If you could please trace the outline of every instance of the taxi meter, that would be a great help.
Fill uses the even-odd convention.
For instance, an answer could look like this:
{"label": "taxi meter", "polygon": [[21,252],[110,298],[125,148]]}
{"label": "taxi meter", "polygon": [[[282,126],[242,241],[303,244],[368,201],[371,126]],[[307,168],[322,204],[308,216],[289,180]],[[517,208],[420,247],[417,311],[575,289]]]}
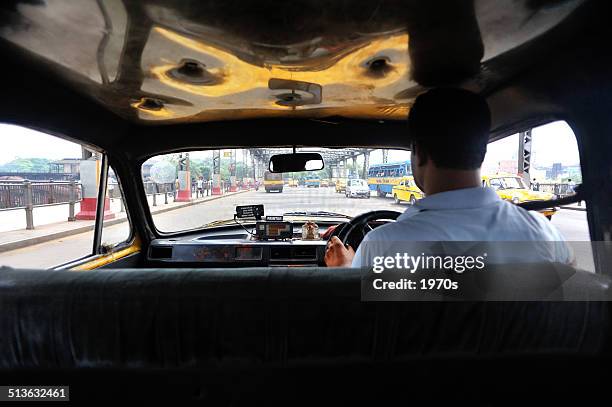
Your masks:
{"label": "taxi meter", "polygon": [[264,205],[245,205],[243,206],[238,206],[237,205],[235,219],[252,218],[256,219],[255,237],[260,240],[274,240],[291,239],[293,236],[293,227],[291,222],[283,221],[283,216],[266,216],[264,221],[261,220],[264,214]]}

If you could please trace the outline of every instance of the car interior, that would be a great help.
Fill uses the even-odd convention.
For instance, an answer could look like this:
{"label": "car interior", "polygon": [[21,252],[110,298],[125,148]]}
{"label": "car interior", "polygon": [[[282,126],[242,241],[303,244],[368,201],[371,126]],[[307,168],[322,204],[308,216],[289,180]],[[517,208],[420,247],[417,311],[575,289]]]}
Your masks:
{"label": "car interior", "polygon": [[[80,144],[99,154],[98,191],[92,253],[50,269],[3,267],[0,260],[0,385],[70,385],[71,401],[133,399],[201,401],[217,405],[390,403],[496,405],[593,403],[603,397],[611,376],[612,318],[609,306],[612,252],[612,90],[610,30],[606,2],[594,0],[338,1],[301,0],[294,2],[257,1],[93,0],[79,2],[10,0],[0,4],[0,47],[3,77],[0,122],[29,128]],[[315,207],[280,209],[273,205],[230,206],[222,215],[183,220],[189,227],[164,227],[157,219],[142,179],[145,166],[167,155],[225,150],[266,151],[261,158],[266,170],[287,173],[305,170],[313,159],[328,167],[338,149],[392,149],[409,154],[406,120],[415,97],[440,85],[465,88],[485,97],[492,114],[490,142],[557,120],[565,120],[576,136],[583,179],[574,196],[518,204],[533,211],[584,201],[593,253],[594,272],[564,265],[574,277],[549,299],[540,301],[362,301],[360,269],[325,267],[324,255],[331,235],[356,248],[371,229],[396,219],[403,209],[378,208],[349,216]],[[120,188],[130,229],[129,239],[111,247],[101,244],[110,171]],[[501,277],[526,285],[539,273],[522,264],[508,264],[499,270]],[[315,219],[321,239],[304,238],[305,223]],[[377,199],[351,200],[356,205],[374,205]],[[280,200],[288,193],[266,194],[262,196]]]}

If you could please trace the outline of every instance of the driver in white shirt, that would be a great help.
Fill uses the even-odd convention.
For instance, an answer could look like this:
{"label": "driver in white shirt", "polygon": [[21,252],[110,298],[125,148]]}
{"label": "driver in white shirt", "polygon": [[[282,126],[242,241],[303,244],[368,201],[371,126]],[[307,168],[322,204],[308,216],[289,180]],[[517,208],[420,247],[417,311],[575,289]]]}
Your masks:
{"label": "driver in white shirt", "polygon": [[[482,187],[480,168],[485,157],[490,127],[490,112],[486,102],[481,96],[463,89],[447,88],[437,88],[418,96],[410,112],[408,129],[411,140],[411,163],[414,179],[418,186],[427,196],[401,214],[395,222],[378,227],[367,234],[356,252],[350,246],[346,246],[335,236],[330,239],[325,257],[327,267],[354,267],[371,266],[374,256],[394,256],[389,251],[391,247],[397,248],[397,242],[425,242],[464,241],[494,242],[498,241],[535,242],[527,253],[515,253],[510,249],[498,256],[497,262],[527,262],[552,261],[570,264],[575,264],[573,253],[558,230],[540,213],[530,212],[499,198],[494,190]],[[535,244],[546,242],[553,244]]]}

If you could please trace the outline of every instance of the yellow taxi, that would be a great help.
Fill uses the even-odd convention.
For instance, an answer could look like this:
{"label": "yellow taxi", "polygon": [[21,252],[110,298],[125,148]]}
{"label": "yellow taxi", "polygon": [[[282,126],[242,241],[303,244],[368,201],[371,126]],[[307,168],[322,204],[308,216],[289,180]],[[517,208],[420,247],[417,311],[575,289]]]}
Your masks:
{"label": "yellow taxi", "polygon": [[298,185],[298,180],[294,179],[289,179],[288,182],[288,186],[291,187],[297,187]]}
{"label": "yellow taxi", "polygon": [[338,193],[343,193],[346,191],[346,187],[347,181],[345,178],[340,178],[336,180],[335,185],[335,192]]}
{"label": "yellow taxi", "polygon": [[412,205],[414,205],[418,199],[424,198],[424,193],[417,187],[414,181],[413,177],[405,177],[397,184],[393,186],[392,191],[393,196],[395,203],[399,204],[403,201],[408,202]]}
{"label": "yellow taxi", "polygon": [[[543,201],[557,199],[555,195],[551,193],[530,190],[525,184],[524,180],[520,176],[509,174],[497,174],[495,175],[488,175],[482,176],[482,181],[483,187],[490,187],[494,189],[500,198],[516,204],[533,201]],[[539,211],[550,220],[557,209],[553,207]]]}

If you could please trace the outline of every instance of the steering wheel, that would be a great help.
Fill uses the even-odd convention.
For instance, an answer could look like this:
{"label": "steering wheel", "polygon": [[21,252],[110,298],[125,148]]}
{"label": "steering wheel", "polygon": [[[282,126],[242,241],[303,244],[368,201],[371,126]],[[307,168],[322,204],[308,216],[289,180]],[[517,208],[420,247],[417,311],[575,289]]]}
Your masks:
{"label": "steering wheel", "polygon": [[337,227],[332,234],[332,236],[336,236],[341,240],[344,245],[349,244],[355,251],[361,243],[368,232],[372,230],[372,228],[369,224],[371,221],[383,219],[389,219],[394,220],[401,215],[401,212],[386,210],[378,210],[376,211],[366,212],[355,217],[347,223]]}

